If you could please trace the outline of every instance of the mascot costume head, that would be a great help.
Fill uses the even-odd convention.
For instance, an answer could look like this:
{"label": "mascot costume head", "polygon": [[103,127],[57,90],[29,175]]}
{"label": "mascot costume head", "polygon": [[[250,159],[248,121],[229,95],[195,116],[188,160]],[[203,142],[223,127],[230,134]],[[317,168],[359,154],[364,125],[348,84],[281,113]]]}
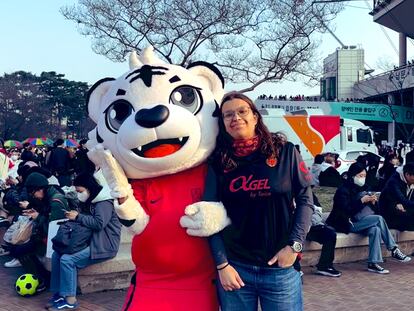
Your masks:
{"label": "mascot costume head", "polygon": [[139,59],[134,51],[130,57],[130,70],[117,79],[106,78],[99,81],[92,87],[88,100],[89,117],[96,123],[95,140],[111,151],[124,170],[128,178],[140,179],[165,175],[175,173],[198,165],[205,161],[214,148],[218,129],[217,122],[218,104],[223,95],[224,81],[219,71],[212,65],[202,62],[193,63],[187,68],[164,63],[156,57],[151,48],[147,48]]}
{"label": "mascot costume head", "polygon": [[214,264],[205,238],[200,237],[210,235],[222,229],[228,222],[223,206],[217,203],[199,202],[203,195],[207,170],[206,160],[213,151],[218,131],[218,105],[223,95],[224,81],[219,71],[209,63],[194,62],[186,68],[165,63],[156,57],[152,48],[147,48],[138,57],[134,51],[130,56],[130,70],[117,79],[107,78],[98,81],[90,90],[88,96],[89,117],[98,125],[89,134],[88,149],[90,158],[101,168],[115,199],[115,209],[122,223],[130,228],[135,234],[132,244],[132,257],[137,269],[130,287],[124,310],[200,310],[211,311],[219,309],[212,280],[215,276]]}

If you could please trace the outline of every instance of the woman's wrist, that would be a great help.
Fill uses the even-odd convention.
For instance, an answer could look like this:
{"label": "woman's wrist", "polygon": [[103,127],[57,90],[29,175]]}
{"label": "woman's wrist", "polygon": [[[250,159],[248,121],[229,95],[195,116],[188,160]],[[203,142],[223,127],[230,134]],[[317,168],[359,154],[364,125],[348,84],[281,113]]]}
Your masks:
{"label": "woman's wrist", "polygon": [[228,265],[229,267],[229,263],[227,262],[221,264],[217,266],[216,265],[216,269],[219,271],[225,269]]}

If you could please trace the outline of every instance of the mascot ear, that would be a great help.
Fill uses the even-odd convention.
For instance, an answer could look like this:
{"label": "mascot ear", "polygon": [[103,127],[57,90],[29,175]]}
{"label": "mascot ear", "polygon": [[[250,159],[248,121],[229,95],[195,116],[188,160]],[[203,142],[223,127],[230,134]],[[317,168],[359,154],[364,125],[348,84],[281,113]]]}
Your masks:
{"label": "mascot ear", "polygon": [[89,117],[96,123],[98,122],[99,109],[101,102],[102,98],[107,92],[111,86],[112,85],[112,81],[116,79],[113,78],[105,78],[96,82],[89,90],[86,98],[88,113]]}
{"label": "mascot ear", "polygon": [[206,81],[209,87],[212,92],[217,103],[221,103],[220,102],[224,94],[224,79],[220,71],[213,65],[206,62],[198,61],[190,64],[187,68],[189,70],[193,73]]}

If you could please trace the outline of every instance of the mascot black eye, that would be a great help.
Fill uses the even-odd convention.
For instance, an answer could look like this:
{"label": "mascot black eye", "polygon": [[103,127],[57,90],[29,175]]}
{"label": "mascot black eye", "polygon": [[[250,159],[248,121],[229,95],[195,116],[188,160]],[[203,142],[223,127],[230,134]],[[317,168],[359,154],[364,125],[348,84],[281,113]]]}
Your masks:
{"label": "mascot black eye", "polygon": [[131,114],[134,111],[132,105],[128,101],[121,99],[122,100],[117,100],[110,105],[105,111],[105,119],[106,125],[111,132],[117,133],[119,129],[122,124]]}
{"label": "mascot black eye", "polygon": [[170,103],[184,108],[194,114],[198,113],[201,108],[203,103],[201,94],[200,89],[190,86],[180,86],[173,90],[170,96]]}

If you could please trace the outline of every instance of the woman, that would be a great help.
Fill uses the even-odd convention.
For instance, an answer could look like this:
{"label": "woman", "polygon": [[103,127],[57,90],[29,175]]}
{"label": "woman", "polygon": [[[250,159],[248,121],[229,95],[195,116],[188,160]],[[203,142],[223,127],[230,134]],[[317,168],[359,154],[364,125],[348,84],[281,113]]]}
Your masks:
{"label": "woman", "polygon": [[[288,142],[284,142],[276,135],[271,135],[264,124],[260,114],[251,100],[243,94],[235,92],[227,94],[223,99],[220,110],[219,123],[220,130],[218,135],[216,149],[213,154],[207,181],[208,188],[204,197],[208,201],[222,201],[230,218],[232,223],[219,234],[210,238],[210,242],[217,267],[221,284],[219,291],[222,310],[256,310],[260,299],[261,310],[303,310],[301,281],[299,272],[293,268],[309,228],[313,209],[310,186],[311,176],[294,145]],[[295,199],[296,209],[292,200]]]}
{"label": "woman", "polygon": [[46,307],[50,310],[64,310],[75,309],[79,305],[76,298],[77,278],[77,269],[83,268],[92,264],[100,262],[115,257],[118,251],[120,240],[121,225],[115,212],[113,206],[113,200],[109,194],[109,189],[98,184],[93,175],[84,173],[77,176],[74,181],[74,185],[78,194],[79,201],[85,202],[85,206],[90,206],[90,214],[79,213],[76,211],[70,211],[64,214],[67,219],[78,222],[82,225],[92,230],[92,237],[89,246],[82,250],[73,254],[68,254],[60,255],[55,251],[52,256],[52,266],[51,285],[50,289],[53,294]]}
{"label": "woman", "polygon": [[379,265],[383,261],[381,249],[381,238],[385,245],[391,252],[392,257],[401,262],[407,262],[412,259],[401,252],[394,240],[383,217],[375,214],[376,204],[378,199],[376,195],[366,191],[367,189],[365,185],[366,174],[365,165],[361,163],[357,162],[350,166],[348,173],[348,178],[343,186],[337,189],[334,198],[333,208],[326,222],[329,225],[335,228],[337,232],[342,232],[347,234],[350,232],[368,235],[369,241],[368,271],[383,274],[390,272]]}

